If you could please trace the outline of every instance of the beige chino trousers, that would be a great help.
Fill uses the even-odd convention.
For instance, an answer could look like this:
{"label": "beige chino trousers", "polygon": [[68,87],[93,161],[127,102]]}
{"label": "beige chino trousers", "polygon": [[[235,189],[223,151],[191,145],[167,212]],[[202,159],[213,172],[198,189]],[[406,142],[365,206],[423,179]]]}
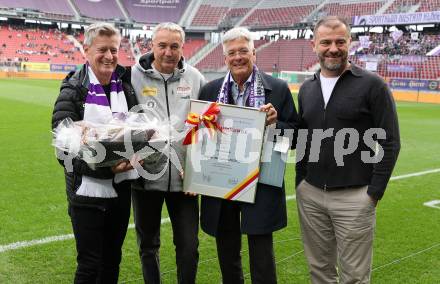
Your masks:
{"label": "beige chino trousers", "polygon": [[305,254],[308,262],[312,284],[341,283],[346,284],[353,283],[370,283],[374,231],[375,225],[375,202],[367,195],[367,186],[333,191],[325,191],[311,185],[303,180],[296,190],[296,196]]}

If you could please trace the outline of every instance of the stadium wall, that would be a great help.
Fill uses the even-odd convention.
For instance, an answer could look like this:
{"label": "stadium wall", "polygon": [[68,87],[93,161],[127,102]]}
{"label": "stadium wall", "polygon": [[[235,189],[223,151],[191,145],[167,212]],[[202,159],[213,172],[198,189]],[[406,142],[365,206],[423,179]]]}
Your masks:
{"label": "stadium wall", "polygon": [[46,73],[36,72],[18,72],[0,71],[0,79],[7,78],[17,78],[36,79],[40,79],[49,80],[47,79],[56,80],[61,80],[65,78],[66,77],[66,73],[62,73],[50,72]]}

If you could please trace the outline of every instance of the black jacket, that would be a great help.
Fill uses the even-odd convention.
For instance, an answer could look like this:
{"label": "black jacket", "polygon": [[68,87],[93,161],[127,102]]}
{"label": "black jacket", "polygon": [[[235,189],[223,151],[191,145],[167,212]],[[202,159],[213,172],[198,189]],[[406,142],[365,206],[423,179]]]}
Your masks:
{"label": "black jacket", "polygon": [[[300,124],[300,128],[308,130],[307,145],[304,158],[296,165],[296,182],[297,186],[304,178],[308,183],[323,189],[332,190],[368,185],[368,194],[378,200],[382,197],[397,159],[400,148],[400,137],[396,110],[394,101],[391,93],[385,82],[378,76],[352,64],[351,69],[344,72],[337,82],[326,107],[324,105],[319,72],[301,86],[298,97]],[[355,152],[343,156],[343,164],[338,165],[335,156],[335,137],[339,130],[352,128],[360,135]],[[364,140],[364,135],[366,131],[373,128],[380,128],[386,131],[386,139],[377,139],[384,152],[383,159],[377,163],[366,163],[361,160],[367,156],[372,157],[374,148],[366,144]],[[311,147],[311,133],[319,129],[324,130],[334,129],[331,137],[323,139],[317,153],[313,151],[318,160],[309,160]],[[344,148],[348,147],[348,137],[343,138]],[[297,146],[297,157],[299,150],[299,146]]]}
{"label": "black jacket", "polygon": [[[284,185],[280,188],[259,183],[258,182],[256,191],[255,202],[254,204],[239,202],[241,213],[241,232],[247,234],[267,234],[285,227],[287,223],[286,202]],[[285,82],[265,74],[261,72],[262,81],[265,91],[265,103],[271,103],[277,111],[278,116],[277,129],[294,129],[297,118],[297,114],[290,90]],[[201,226],[204,231],[212,236],[216,236],[221,207],[222,199],[206,196],[202,196],[201,201]],[[223,78],[209,82],[202,88],[199,99],[209,101],[216,101],[218,95],[223,82]]]}
{"label": "black jacket", "polygon": [[[75,72],[70,72],[62,82],[59,95],[55,103],[52,118],[52,130],[65,118],[70,118],[74,121],[82,120],[84,116],[84,106],[88,91],[88,86],[89,82],[87,74],[87,69],[84,65],[81,69]],[[113,178],[114,175],[109,167],[99,168],[92,170],[82,159],[72,159],[73,172],[67,172],[65,169],[66,189],[69,202],[74,202],[79,199],[86,199],[75,195],[75,193],[81,183],[82,175],[85,175],[96,178],[105,179]],[[132,87],[130,83],[131,75],[124,67],[118,65],[116,69],[118,76],[123,81],[123,88],[126,98],[127,104],[129,109],[136,105],[137,101]],[[64,166],[62,161],[59,162]]]}

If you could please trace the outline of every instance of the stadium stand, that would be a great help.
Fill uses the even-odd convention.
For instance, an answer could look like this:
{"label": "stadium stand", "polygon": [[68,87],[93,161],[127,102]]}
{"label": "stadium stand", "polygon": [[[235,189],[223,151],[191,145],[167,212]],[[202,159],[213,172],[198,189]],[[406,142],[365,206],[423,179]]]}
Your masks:
{"label": "stadium stand", "polygon": [[224,17],[221,21],[219,25],[222,27],[228,28],[232,27],[238,23],[252,8],[258,4],[261,0],[257,0],[241,1],[238,0],[230,6],[230,8]]}
{"label": "stadium stand", "polygon": [[6,61],[21,62],[21,61],[68,64],[75,64],[82,63],[84,59],[78,48],[68,39],[66,34],[57,30],[52,29],[48,30],[21,28],[2,25],[0,31],[0,37],[2,41],[0,49],[2,53],[1,56],[3,62]]}
{"label": "stadium stand", "polygon": [[391,6],[389,7],[388,8],[385,13],[387,14],[398,13],[405,13],[410,11],[414,11],[414,7],[417,10],[420,3],[420,0],[394,0]]}
{"label": "stadium stand", "polygon": [[[356,15],[436,11],[440,10],[440,0],[284,0],[251,0],[247,1],[235,0],[183,0],[156,5],[144,0],[114,0],[102,1],[76,0],[0,0],[0,13],[9,14],[26,12],[37,17],[45,17],[56,20],[65,19],[73,23],[78,20],[86,22],[97,20],[106,20],[124,23],[131,22],[138,27],[144,23],[151,24],[164,21],[178,22],[187,7],[193,7],[193,11],[184,13],[188,18],[186,30],[194,33],[217,31],[227,29],[237,25],[246,26],[252,29],[265,30],[291,28],[300,23],[308,24],[319,17],[335,14],[350,18]],[[411,33],[407,33],[395,40],[390,32],[379,34],[373,33],[369,34],[371,43],[368,48],[361,48],[360,42],[354,42],[350,50],[352,60],[364,66],[371,56],[377,57],[379,74],[386,77],[435,79],[440,77],[438,70],[439,56],[427,56],[440,54],[440,37],[432,29],[428,32],[420,32],[417,39],[411,37]],[[82,43],[84,35],[71,29],[60,31],[54,23],[50,29],[41,25],[30,28],[22,26],[15,21],[5,23],[0,28],[0,63],[20,65],[22,61],[49,63],[78,64],[85,62],[77,42]],[[261,45],[257,53],[257,63],[265,72],[282,71],[302,71],[311,70],[317,64],[317,59],[306,39],[291,39],[287,37],[268,36],[265,40],[255,41],[257,49]],[[184,55],[187,60],[193,58],[197,67],[203,71],[224,70],[224,59],[221,43],[213,49],[202,47],[209,45],[216,46],[203,39],[206,35],[197,34],[195,38],[187,38],[184,47]],[[149,37],[139,37],[132,43],[127,37],[122,40],[119,57],[120,63],[124,65],[133,65],[136,57],[149,51]],[[66,33],[74,34],[76,41]],[[197,54],[200,49],[202,53]]]}
{"label": "stadium stand", "polygon": [[201,61],[197,63],[195,67],[202,71],[207,70],[216,70],[220,69],[225,66],[224,65],[224,57],[223,53],[222,46],[221,44],[218,44],[215,48],[204,57]]}
{"label": "stadium stand", "polygon": [[291,26],[296,23],[299,23],[311,13],[323,1],[317,0],[300,0],[296,1],[282,0],[263,0],[253,12],[248,16],[246,18],[242,24],[244,26],[263,28],[282,26]]}
{"label": "stadium stand", "polygon": [[[202,39],[197,39],[187,38],[184,44],[183,51],[183,56],[187,59],[191,58],[195,53],[205,45],[207,44],[207,41]],[[150,38],[142,37],[138,37],[135,42],[141,54],[144,54],[150,51],[150,46],[151,40]]]}
{"label": "stadium stand", "polygon": [[125,18],[122,12],[114,0],[110,1],[100,1],[78,0],[72,0],[72,1],[78,10],[81,16],[90,18],[95,19],[103,20],[114,19],[124,20]]}
{"label": "stadium stand", "polygon": [[120,65],[126,66],[130,66],[134,64],[135,62],[135,58],[133,50],[129,39],[123,37],[121,41],[121,45],[119,51],[119,56],[118,60]]}
{"label": "stadium stand", "polygon": [[[143,23],[158,23],[167,21],[168,22],[178,22],[183,13],[185,9],[187,4],[191,0],[167,1],[156,1],[134,0],[120,0],[126,10],[131,18],[134,22]],[[157,2],[161,4],[154,7],[152,7],[152,4],[148,4],[148,1],[152,3]],[[166,3],[168,2],[175,2],[173,3]]]}
{"label": "stadium stand", "polygon": [[21,1],[13,0],[0,0],[0,8],[12,8],[12,9],[16,8],[32,10],[41,12],[50,16],[58,15],[65,19],[73,18],[75,12],[71,8],[66,0],[19,0]]}
{"label": "stadium stand", "polygon": [[151,40],[150,38],[142,37],[137,37],[135,41],[138,48],[140,52],[140,54],[144,54],[148,52],[150,49],[150,44]]}
{"label": "stadium stand", "polygon": [[[200,61],[196,64],[196,67],[201,70],[217,70],[223,68],[225,65],[222,44],[219,44]],[[254,43],[255,48],[257,49],[264,44],[267,43],[267,40],[255,40]]]}
{"label": "stadium stand", "polygon": [[440,69],[437,67],[440,66],[440,56],[413,56],[403,55],[395,56],[379,55],[381,56],[370,57],[354,56],[350,56],[350,60],[356,64],[365,68],[368,61],[373,61],[378,62],[377,67],[377,73],[385,78],[416,79],[420,79],[437,80],[440,76]]}
{"label": "stadium stand", "polygon": [[198,26],[217,27],[222,19],[223,19],[229,10],[230,0],[220,2],[216,0],[203,0],[197,12],[192,21],[191,26]]}
{"label": "stadium stand", "polygon": [[410,55],[425,55],[439,45],[440,45],[440,39],[439,35],[434,35],[428,34],[422,35],[417,39],[412,39],[409,33],[401,35],[398,39],[394,40],[391,35],[373,33],[369,35],[370,39],[370,44],[368,48],[359,48],[356,52],[356,54],[380,54],[397,55],[401,54]]}
{"label": "stadium stand", "polygon": [[328,15],[337,15],[345,18],[350,21],[353,16],[366,15],[371,15],[376,14],[381,7],[388,1],[384,0],[371,0],[367,1],[363,0],[329,0],[322,8],[317,11],[316,17],[322,17]]}
{"label": "stadium stand", "polygon": [[306,70],[317,62],[316,54],[311,49],[309,40],[301,39],[295,39],[291,40],[279,39],[261,50],[257,54],[257,64],[262,71],[269,72],[278,72],[284,70]]}
{"label": "stadium stand", "polygon": [[189,38],[184,42],[183,54],[186,60],[190,58],[199,50],[205,45],[208,43],[206,40],[200,39],[193,39]]}
{"label": "stadium stand", "polygon": [[424,12],[435,11],[439,11],[440,9],[440,0],[421,0],[420,2],[419,0],[419,5],[420,5],[417,11],[418,12]]}

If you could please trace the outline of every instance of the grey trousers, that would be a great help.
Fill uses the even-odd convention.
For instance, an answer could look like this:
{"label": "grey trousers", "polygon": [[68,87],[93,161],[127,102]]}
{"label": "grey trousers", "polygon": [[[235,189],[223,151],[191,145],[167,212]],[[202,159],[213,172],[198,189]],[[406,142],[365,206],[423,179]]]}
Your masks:
{"label": "grey trousers", "polygon": [[144,282],[150,284],[157,284],[161,283],[160,263],[159,258],[160,238],[161,216],[163,203],[166,203],[167,208],[171,222],[173,233],[173,242],[175,246],[176,255],[177,277],[176,283],[183,284],[195,284],[199,257],[198,248],[199,243],[198,236],[199,221],[198,196],[188,196],[181,192],[166,192],[154,191],[132,190],[134,219],[141,260]]}
{"label": "grey trousers", "polygon": [[311,185],[303,180],[296,189],[297,202],[305,254],[308,261],[311,279],[313,284],[330,283],[370,283],[374,231],[375,225],[375,203],[367,193],[367,186],[333,191],[325,191]]}

